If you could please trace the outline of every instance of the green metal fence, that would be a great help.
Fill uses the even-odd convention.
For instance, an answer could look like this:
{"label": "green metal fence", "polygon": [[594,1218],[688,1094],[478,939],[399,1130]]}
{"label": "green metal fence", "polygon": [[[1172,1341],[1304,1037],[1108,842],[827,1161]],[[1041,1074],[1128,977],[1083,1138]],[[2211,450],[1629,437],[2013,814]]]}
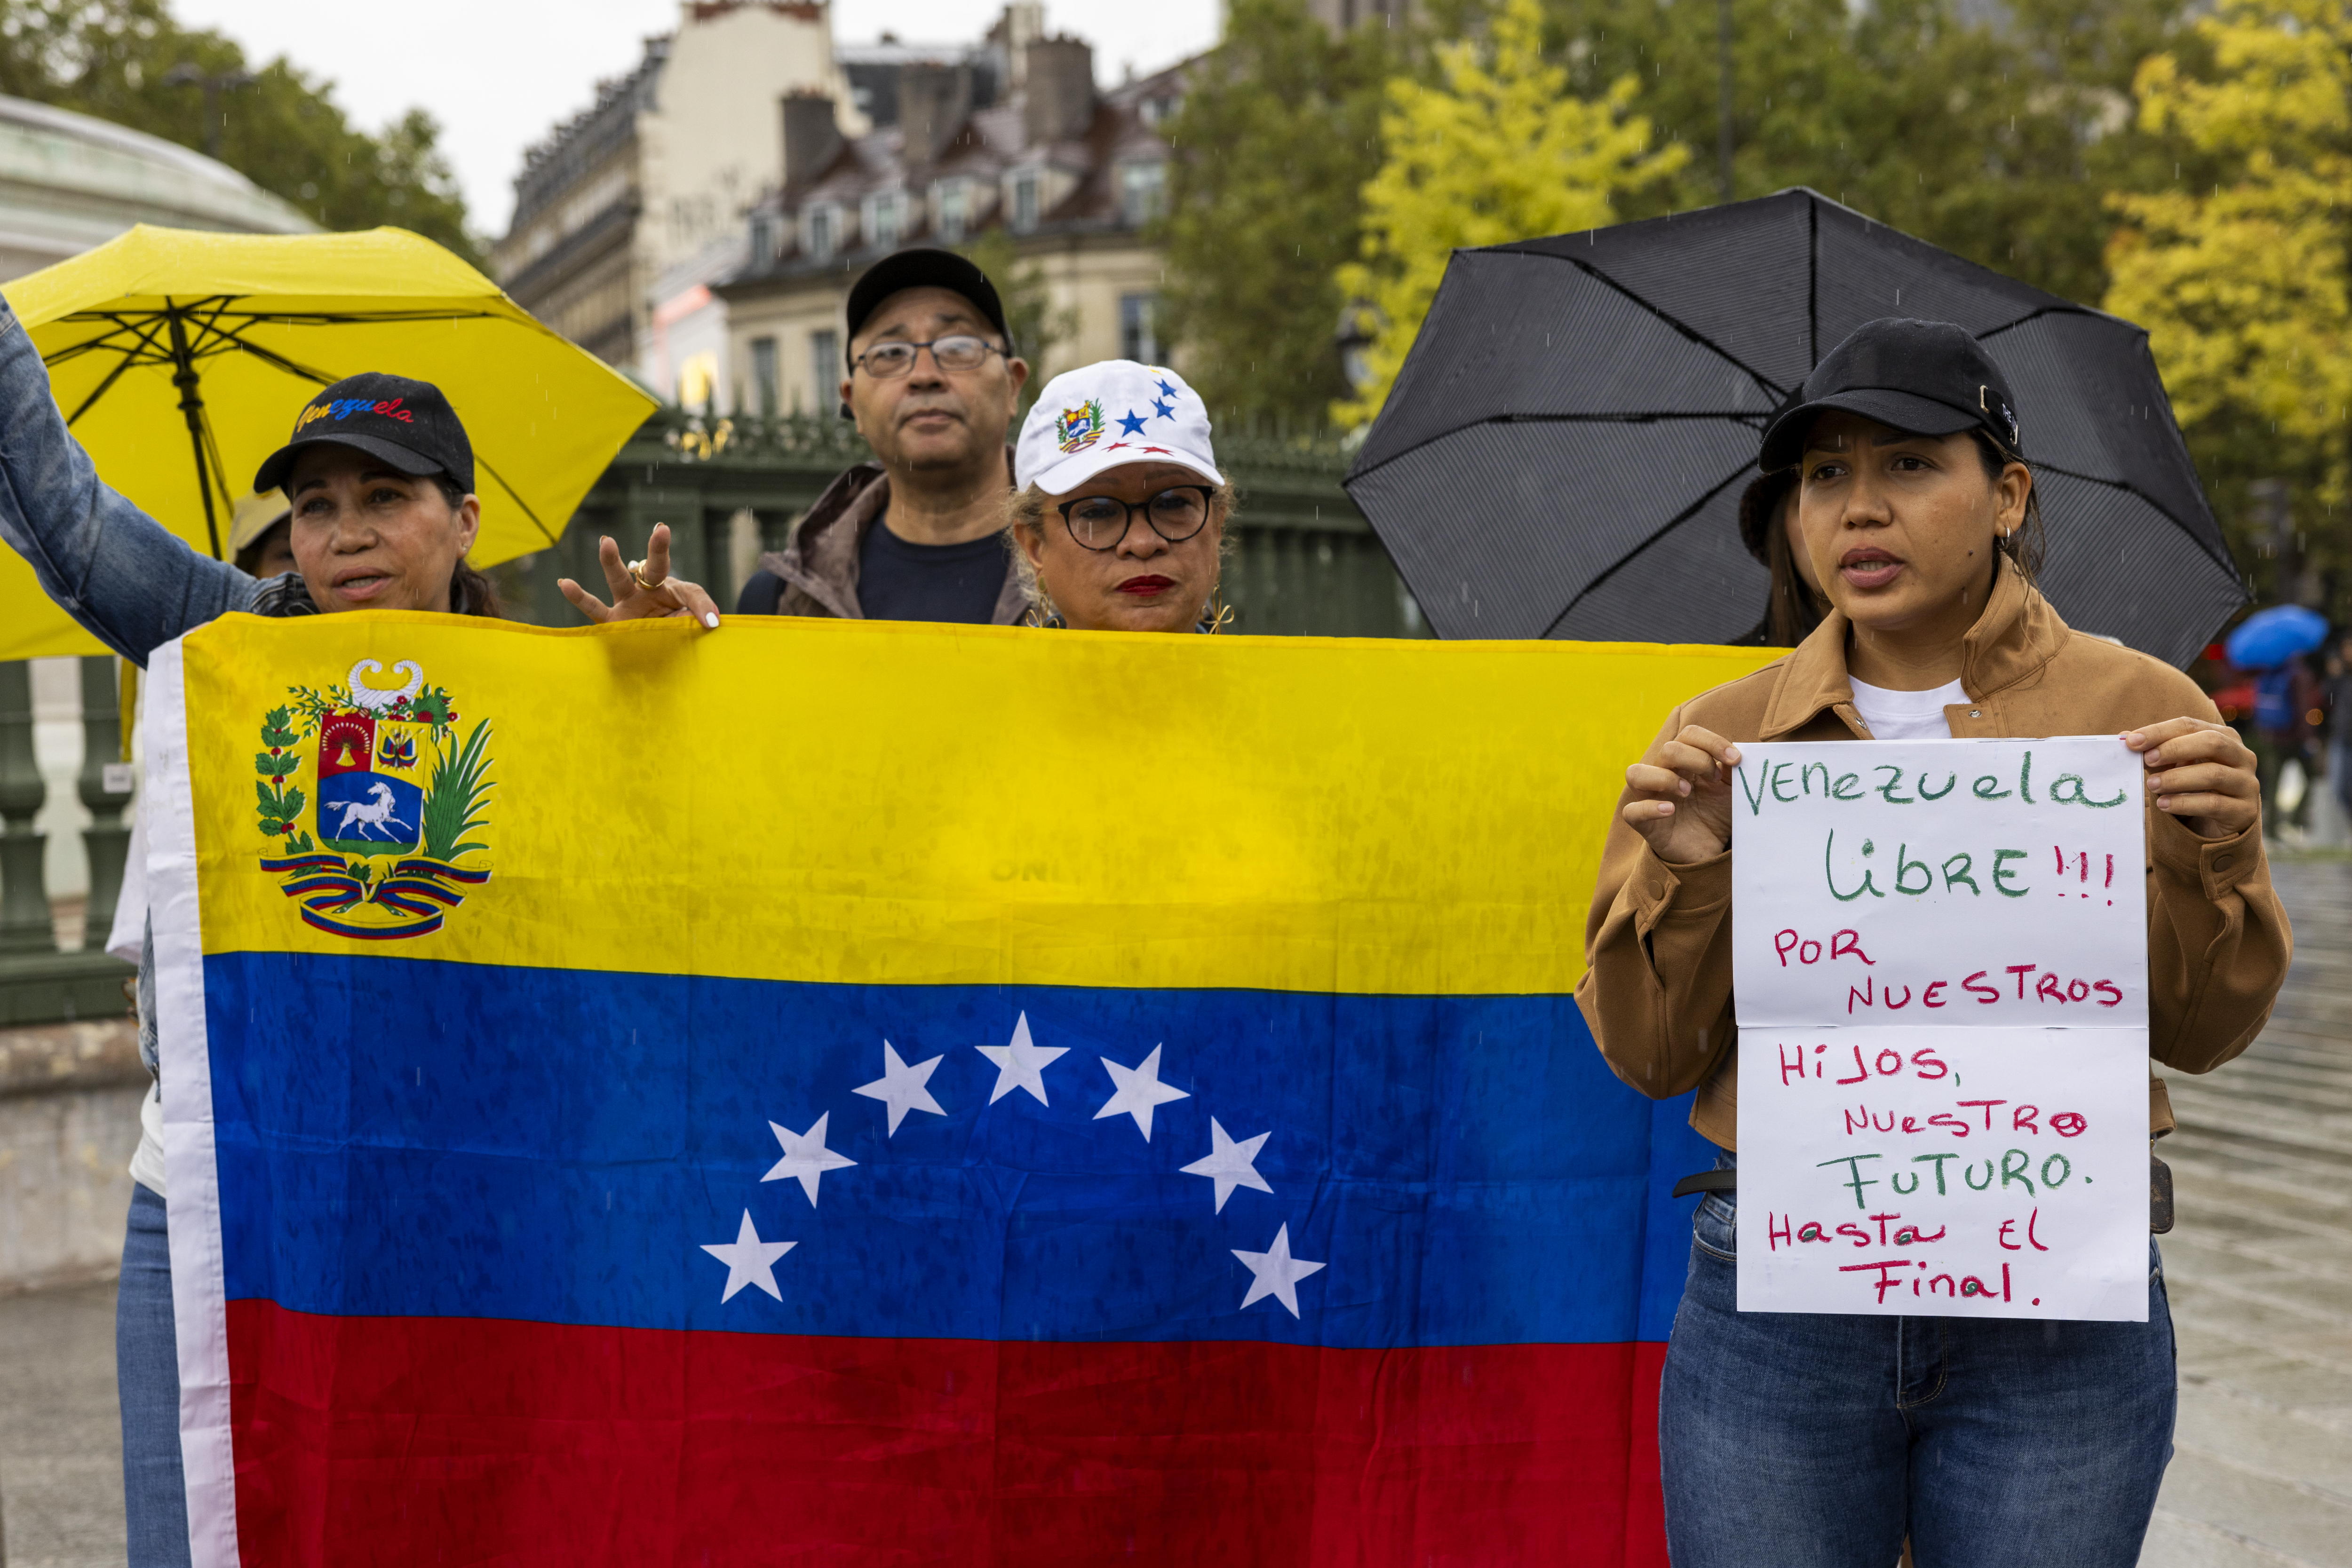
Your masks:
{"label": "green metal fence", "polygon": [[[607,470],[557,546],[499,569],[500,584],[516,616],[541,625],[574,625],[578,619],[553,586],[561,577],[600,585],[595,556],[598,536],[611,534],[629,558],[639,557],[656,523],[672,526],[675,570],[710,588],[724,607],[732,603],[759,553],[782,547],[791,524],[843,469],[870,455],[848,423],[834,417],[791,416],[772,421],[707,421],[667,412],[652,420]],[[1234,631],[1259,633],[1404,637],[1426,636],[1422,618],[1372,533],[1338,483],[1346,459],[1332,438],[1267,435],[1221,437],[1218,456],[1239,492],[1234,551],[1223,583]]]}
{"label": "green metal fence", "polygon": [[[656,523],[672,525],[677,572],[710,587],[729,605],[761,551],[781,547],[790,526],[842,469],[868,456],[851,426],[836,418],[790,418],[766,423],[707,422],[665,412],[633,439],[598,483],[557,546],[497,569],[514,615],[540,625],[576,625],[578,618],[553,586],[562,576],[598,584],[597,538],[611,533],[629,557],[640,556]],[[121,1014],[126,967],[100,952],[121,884],[126,837],[121,773],[107,773],[119,750],[115,661],[95,657],[79,661],[85,756],[77,791],[97,821],[83,835],[91,870],[85,947],[59,951],[43,874],[45,838],[33,828],[47,789],[36,765],[29,666],[0,662],[0,1026]],[[1414,638],[1429,633],[1373,534],[1338,484],[1346,459],[1331,439],[1269,434],[1223,437],[1218,455],[1241,495],[1223,593],[1234,611],[1234,632]]]}

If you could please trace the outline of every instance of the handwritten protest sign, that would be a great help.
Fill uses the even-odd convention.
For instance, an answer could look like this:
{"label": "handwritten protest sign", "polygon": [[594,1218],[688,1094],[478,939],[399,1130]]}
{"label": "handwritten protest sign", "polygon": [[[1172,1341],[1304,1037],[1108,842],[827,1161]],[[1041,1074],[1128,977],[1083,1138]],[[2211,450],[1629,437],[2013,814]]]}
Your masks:
{"label": "handwritten protest sign", "polygon": [[2147,1018],[2142,768],[2117,738],[1747,745],[1734,778],[1734,982],[1739,1032],[1740,1310],[2145,1321],[2147,1310]]}

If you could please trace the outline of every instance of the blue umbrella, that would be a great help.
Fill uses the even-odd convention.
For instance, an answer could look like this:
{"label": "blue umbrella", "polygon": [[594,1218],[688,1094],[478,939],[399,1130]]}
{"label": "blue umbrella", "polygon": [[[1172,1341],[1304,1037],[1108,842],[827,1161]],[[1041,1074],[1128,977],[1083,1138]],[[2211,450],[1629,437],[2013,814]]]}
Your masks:
{"label": "blue umbrella", "polygon": [[2242,670],[2265,670],[2319,647],[2326,638],[2329,623],[2322,615],[2300,606],[2284,605],[2263,610],[2248,617],[2228,638],[2225,650],[2231,664]]}

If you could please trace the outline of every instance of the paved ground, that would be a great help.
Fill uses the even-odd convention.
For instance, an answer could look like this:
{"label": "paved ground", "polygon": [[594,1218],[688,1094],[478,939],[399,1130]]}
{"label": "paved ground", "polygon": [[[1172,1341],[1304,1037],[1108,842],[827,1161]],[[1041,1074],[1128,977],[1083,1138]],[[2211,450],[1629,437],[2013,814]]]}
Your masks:
{"label": "paved ground", "polygon": [[2280,863],[2274,873],[2296,929],[2297,957],[2270,1027],[2243,1059],[2205,1078],[2168,1075],[2181,1129],[2159,1147],[2175,1170],[2179,1227],[2163,1245],[2179,1345],[2182,1402],[2177,1444],[2142,1568],[2352,1568],[2352,860],[2315,858]]}
{"label": "paved ground", "polygon": [[[2162,1146],[2175,1171],[2180,1225],[2163,1245],[2180,1346],[2181,1410],[2178,1446],[2141,1568],[2352,1568],[2352,860],[2330,857],[2281,863],[2276,875],[2297,927],[2297,961],[2270,1028],[2243,1060],[2207,1078],[2171,1077],[2182,1129]],[[0,1513],[5,1515],[6,1568],[120,1568],[123,1559],[118,1427],[112,1377],[112,1287],[99,1286],[0,1300]]]}
{"label": "paved ground", "polygon": [[124,1553],[119,1420],[113,1375],[113,1286],[103,1284],[0,1299],[0,1515],[5,1515],[6,1568],[122,1568]]}

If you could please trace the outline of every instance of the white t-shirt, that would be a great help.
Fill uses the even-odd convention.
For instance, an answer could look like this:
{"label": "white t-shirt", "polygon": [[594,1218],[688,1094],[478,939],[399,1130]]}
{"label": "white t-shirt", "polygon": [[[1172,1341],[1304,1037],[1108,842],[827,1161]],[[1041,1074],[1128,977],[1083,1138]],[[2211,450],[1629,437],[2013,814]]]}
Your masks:
{"label": "white t-shirt", "polygon": [[1900,691],[1877,687],[1849,677],[1855,708],[1867,726],[1873,739],[1897,740],[1952,738],[1945,706],[1971,702],[1958,679],[1928,691]]}

